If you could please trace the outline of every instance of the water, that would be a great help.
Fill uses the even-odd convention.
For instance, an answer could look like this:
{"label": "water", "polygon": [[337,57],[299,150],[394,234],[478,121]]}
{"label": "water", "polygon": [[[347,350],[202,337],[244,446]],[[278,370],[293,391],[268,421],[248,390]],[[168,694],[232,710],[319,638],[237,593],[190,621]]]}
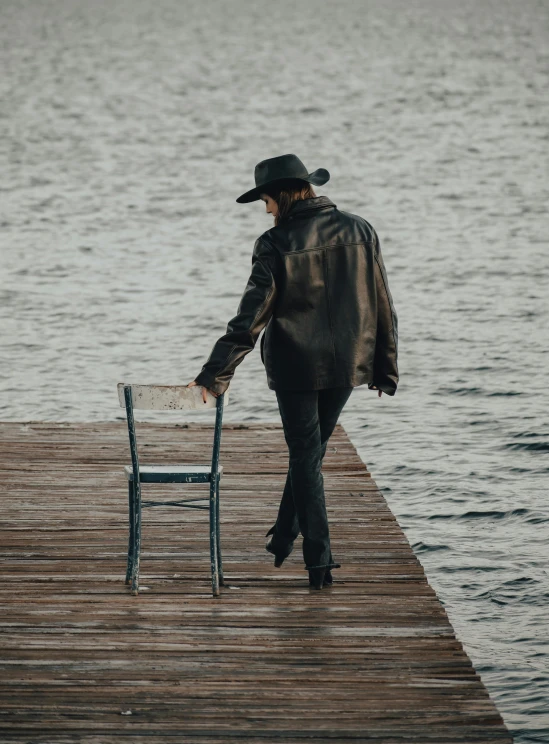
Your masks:
{"label": "water", "polygon": [[[175,0],[79,1],[6,0],[2,3],[0,148],[3,164],[2,194],[0,420],[111,420],[121,416],[114,387],[119,380],[186,383],[192,380],[235,311],[249,273],[254,239],[271,224],[262,204],[238,205],[234,199],[253,185],[253,167],[260,159],[287,152],[298,153],[309,169],[328,167],[333,179],[321,189],[340,207],[370,219],[379,233],[400,324],[400,386],[395,398],[378,398],[364,386],[355,389],[340,419],[386,496],[439,595],[459,636],[518,743],[549,741],[549,651],[547,642],[549,421],[546,378],[549,262],[547,251],[548,156],[549,8],[547,2],[491,0],[372,0],[368,2],[180,2]],[[280,421],[274,391],[268,390],[257,347],[236,371],[226,421]]]}

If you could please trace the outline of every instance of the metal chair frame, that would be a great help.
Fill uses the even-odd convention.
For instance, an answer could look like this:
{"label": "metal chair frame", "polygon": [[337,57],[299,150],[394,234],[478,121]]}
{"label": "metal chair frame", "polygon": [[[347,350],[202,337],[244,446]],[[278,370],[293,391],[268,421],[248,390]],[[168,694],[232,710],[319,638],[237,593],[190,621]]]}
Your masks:
{"label": "metal chair frame", "polygon": [[[139,587],[140,554],[141,544],[141,514],[142,508],[158,506],[173,506],[205,510],[209,509],[211,579],[213,597],[220,596],[220,588],[224,583],[220,537],[219,496],[219,489],[223,468],[219,466],[219,461],[225,393],[218,395],[215,399],[216,413],[211,464],[210,470],[203,466],[198,466],[196,470],[190,465],[183,470],[174,466],[140,466],[138,454],[134,413],[135,404],[131,385],[122,383],[126,413],[132,466],[124,468],[128,479],[129,521],[129,534],[126,578],[125,583],[131,586],[131,591],[134,596],[138,595]],[[209,497],[201,497],[170,501],[147,501],[141,499],[141,486],[142,482],[161,483],[193,483],[210,482]],[[209,499],[209,506],[193,503]],[[154,406],[143,406],[149,408]]]}

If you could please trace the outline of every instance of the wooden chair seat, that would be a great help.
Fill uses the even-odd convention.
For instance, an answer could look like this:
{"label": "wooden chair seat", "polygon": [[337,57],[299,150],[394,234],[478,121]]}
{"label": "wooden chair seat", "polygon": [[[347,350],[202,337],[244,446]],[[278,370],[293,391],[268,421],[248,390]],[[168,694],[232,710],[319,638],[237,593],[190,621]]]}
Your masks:
{"label": "wooden chair seat", "polygon": [[[211,481],[212,474],[210,466],[202,466],[194,464],[180,464],[176,465],[139,465],[140,481],[144,483],[205,483]],[[125,466],[125,472],[128,480],[132,481],[134,477],[132,466]],[[218,465],[217,472],[221,478],[223,471],[223,465]]]}

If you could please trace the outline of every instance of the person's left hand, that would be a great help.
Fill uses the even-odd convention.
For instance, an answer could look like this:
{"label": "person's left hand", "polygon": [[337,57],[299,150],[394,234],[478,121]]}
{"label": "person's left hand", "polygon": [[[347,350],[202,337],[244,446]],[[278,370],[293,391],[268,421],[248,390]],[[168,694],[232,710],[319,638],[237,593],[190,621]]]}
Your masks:
{"label": "person's left hand", "polygon": [[[203,386],[201,386],[202,388],[202,395],[204,403],[208,402],[207,401],[207,395],[206,391],[210,392],[214,397],[218,397],[219,394],[215,392],[210,389]],[[187,387],[192,387],[197,385],[196,381],[194,380],[188,384]]]}

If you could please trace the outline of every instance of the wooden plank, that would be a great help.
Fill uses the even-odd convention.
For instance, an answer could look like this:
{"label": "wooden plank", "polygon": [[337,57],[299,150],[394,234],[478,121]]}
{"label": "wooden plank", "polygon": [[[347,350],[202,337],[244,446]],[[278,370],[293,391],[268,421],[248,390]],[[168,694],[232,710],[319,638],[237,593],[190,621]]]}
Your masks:
{"label": "wooden plank", "polygon": [[[210,595],[207,513],[159,507],[144,510],[141,595],[133,597],[124,584],[127,543],[127,495],[124,468],[130,459],[125,422],[77,424],[38,422],[0,424],[1,572],[0,741],[7,742],[114,744],[125,740],[158,744],[169,742],[278,743],[302,741],[401,743],[511,742],[510,736],[391,511],[340,424],[329,442],[323,469],[334,556],[341,564],[333,588],[310,591],[299,545],[279,570],[264,549],[265,533],[275,518],[287,471],[287,449],[280,424],[225,424],[222,437],[221,526],[227,584],[217,600]],[[182,424],[137,424],[141,460],[165,466],[180,459],[209,465],[214,424]],[[144,485],[147,500],[207,496],[207,484]]]}

